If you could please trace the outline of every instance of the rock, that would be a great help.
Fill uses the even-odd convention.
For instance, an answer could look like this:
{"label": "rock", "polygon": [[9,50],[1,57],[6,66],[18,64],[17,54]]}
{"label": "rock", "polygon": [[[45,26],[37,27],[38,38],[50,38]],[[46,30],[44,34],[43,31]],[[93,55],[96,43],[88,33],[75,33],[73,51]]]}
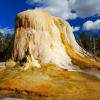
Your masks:
{"label": "rock", "polygon": [[6,97],[3,99],[1,100],[27,100],[25,99],[20,99],[14,98]]}
{"label": "rock", "polygon": [[[49,14],[48,13],[36,10],[29,10],[18,14],[16,20],[16,24],[14,46],[12,54],[12,59],[16,60],[14,61],[26,62],[27,68],[25,69],[27,69],[29,65],[35,66],[36,67],[40,67],[40,63],[52,63],[60,66],[64,68],[69,69],[71,68],[71,60],[67,53],[66,52],[65,48],[63,44],[60,36],[61,34],[59,28],[57,27],[55,18]],[[57,20],[59,20],[58,18]]]}
{"label": "rock", "polygon": [[31,66],[40,68],[41,64],[54,64],[62,68],[70,70],[74,70],[75,69],[73,65],[74,64],[84,67],[95,67],[100,68],[100,63],[94,60],[88,59],[88,57],[82,53],[84,51],[77,43],[73,34],[71,26],[66,22],[62,21],[60,18],[50,15],[49,13],[38,10],[28,10],[23,12],[22,12],[17,15],[16,20],[15,31],[15,35],[12,51],[11,49],[11,54],[10,59],[14,60],[15,62],[19,61],[20,63],[24,63],[25,67],[26,67],[25,70],[29,68]]}
{"label": "rock", "polygon": [[4,62],[0,62],[0,70],[5,70],[3,69],[14,67],[16,64],[17,63],[11,60],[8,61]]}
{"label": "rock", "polygon": [[[35,100],[53,100],[58,99],[67,100],[71,99],[72,100],[93,100],[91,99],[98,100],[100,97],[100,90],[99,92],[100,86],[100,75],[98,76],[100,72],[100,71],[92,69],[91,68],[91,73],[89,72],[91,67],[92,68],[96,68],[100,69],[100,62],[98,62],[93,59],[92,59],[87,55],[83,55],[82,50],[82,49],[77,43],[73,34],[71,26],[66,22],[63,21],[59,18],[53,16],[45,12],[37,10],[30,10],[19,13],[16,18],[15,37],[9,50],[10,50],[9,60],[3,63],[0,63],[1,68],[7,69],[4,71],[0,71],[0,94],[3,94],[9,96],[16,97],[31,98]],[[15,98],[4,97],[5,100],[17,100],[19,99]],[[84,69],[89,68],[89,70],[83,70],[81,72],[77,72],[81,70],[80,68]],[[28,69],[32,67],[36,67],[29,70]],[[66,69],[70,70],[72,71],[66,71]],[[94,77],[93,74],[97,74]],[[3,98],[1,96],[0,100]],[[71,70],[76,70],[76,73],[75,71]],[[85,74],[85,73],[89,73],[89,74]]]}
{"label": "rock", "polygon": [[4,70],[5,68],[6,70],[5,62],[0,62],[0,71]]}
{"label": "rock", "polygon": [[12,60],[9,61],[6,61],[5,64],[6,67],[14,67],[16,64],[17,63]]}

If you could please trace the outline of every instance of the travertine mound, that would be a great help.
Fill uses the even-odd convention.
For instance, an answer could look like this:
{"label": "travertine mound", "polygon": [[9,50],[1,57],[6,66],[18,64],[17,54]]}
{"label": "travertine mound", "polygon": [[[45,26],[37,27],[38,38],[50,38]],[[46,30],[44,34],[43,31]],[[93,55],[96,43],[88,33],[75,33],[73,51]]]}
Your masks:
{"label": "travertine mound", "polygon": [[91,67],[96,67],[100,68],[100,63],[90,59],[91,58],[85,57],[82,53],[82,48],[76,43],[72,30],[71,26],[66,22],[65,22],[58,18],[50,15],[49,13],[37,10],[28,10],[18,14],[16,18],[15,35],[14,43],[12,53],[11,51],[12,56],[10,58],[14,60],[14,61],[18,61],[21,63],[23,62],[25,67],[26,65],[27,67],[27,68],[31,66],[34,67],[41,67],[41,64],[54,64],[60,67],[65,69],[72,70],[74,69],[74,67],[73,63],[78,65],[79,66],[84,67],[82,66]]}
{"label": "travertine mound", "polygon": [[[92,70],[88,69],[82,70],[79,71],[84,71],[85,73],[80,72],[68,71],[62,69],[62,68],[70,70],[77,70],[77,66],[80,67],[85,68],[89,67],[90,68],[96,68],[100,69],[100,62],[98,62],[86,55],[83,55],[84,50],[76,43],[72,30],[71,26],[67,23],[56,17],[52,16],[48,13],[37,10],[29,10],[18,14],[16,18],[15,36],[11,46],[9,49],[11,53],[10,54],[8,63],[7,61],[1,64],[0,65],[4,67],[4,68],[0,70],[0,94],[2,97],[2,93],[5,96],[18,97],[36,100],[55,100],[59,99],[68,100],[99,100],[100,96],[100,89],[99,91],[100,85],[100,71],[96,70]],[[21,65],[25,66],[24,70],[23,72],[23,67],[21,67]],[[42,67],[40,68],[36,68],[38,67]],[[95,76],[93,76],[94,73]]]}

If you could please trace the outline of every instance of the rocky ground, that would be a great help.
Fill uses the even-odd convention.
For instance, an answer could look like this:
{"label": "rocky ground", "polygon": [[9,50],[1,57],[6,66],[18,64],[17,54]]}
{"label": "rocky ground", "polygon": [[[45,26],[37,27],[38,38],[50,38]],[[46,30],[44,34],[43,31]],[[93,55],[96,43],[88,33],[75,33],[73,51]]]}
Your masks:
{"label": "rocky ground", "polygon": [[[59,68],[54,65],[50,64],[46,65],[42,65],[44,66],[41,68],[33,68],[26,71],[23,71],[21,67],[22,66],[16,66],[11,68],[7,68],[4,70],[0,71],[0,94],[3,96],[7,96],[7,98],[0,99],[1,100],[12,100],[8,98],[9,97],[13,97],[25,99],[31,99],[33,98],[35,100],[99,100],[100,98],[100,79],[92,75],[84,74],[85,73],[67,71]],[[11,99],[13,100],[15,99]]]}

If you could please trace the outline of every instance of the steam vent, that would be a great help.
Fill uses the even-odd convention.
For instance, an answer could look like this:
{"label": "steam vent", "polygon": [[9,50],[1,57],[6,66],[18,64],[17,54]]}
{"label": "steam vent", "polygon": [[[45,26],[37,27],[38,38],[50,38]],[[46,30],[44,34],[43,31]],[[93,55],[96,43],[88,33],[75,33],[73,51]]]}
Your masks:
{"label": "steam vent", "polygon": [[100,63],[92,59],[92,60],[87,56],[82,54],[85,52],[78,44],[77,45],[71,26],[67,23],[69,22],[62,21],[60,18],[52,16],[49,13],[37,10],[29,10],[22,12],[17,15],[16,19],[15,34],[14,45],[13,47],[11,59],[12,59],[15,61],[19,61],[24,63],[24,66],[27,66],[27,69],[29,66],[36,67],[41,67],[41,64],[54,64],[58,66],[59,67],[70,70],[76,69],[75,68],[73,64],[77,65],[81,67],[95,67],[100,68]]}

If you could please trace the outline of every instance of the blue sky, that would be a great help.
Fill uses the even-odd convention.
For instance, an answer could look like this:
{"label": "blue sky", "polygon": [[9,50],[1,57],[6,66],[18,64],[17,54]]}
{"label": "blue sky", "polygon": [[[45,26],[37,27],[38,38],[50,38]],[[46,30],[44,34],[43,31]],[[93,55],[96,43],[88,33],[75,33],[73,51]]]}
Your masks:
{"label": "blue sky", "polygon": [[29,9],[36,9],[45,10],[56,16],[58,16],[65,20],[69,20],[68,21],[71,25],[73,27],[74,33],[76,33],[83,30],[89,31],[94,30],[100,30],[100,0],[0,0],[0,31],[4,33],[9,32],[13,32],[14,28],[14,26],[16,14],[22,11]]}

